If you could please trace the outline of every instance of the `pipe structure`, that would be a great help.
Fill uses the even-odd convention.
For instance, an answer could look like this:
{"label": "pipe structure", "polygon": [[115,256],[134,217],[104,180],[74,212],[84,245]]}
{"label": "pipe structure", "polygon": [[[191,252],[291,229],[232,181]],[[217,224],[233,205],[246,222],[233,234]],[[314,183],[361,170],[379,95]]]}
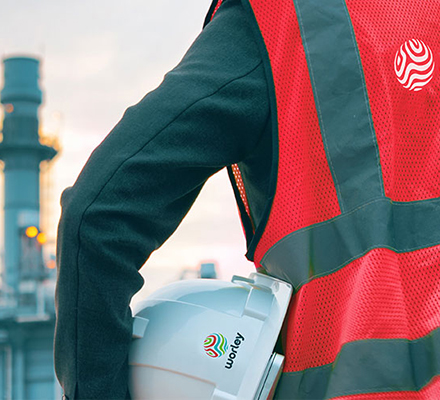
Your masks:
{"label": "pipe structure", "polygon": [[4,164],[4,212],[5,216],[4,225],[4,251],[3,284],[14,293],[18,292],[21,274],[22,240],[23,229],[29,226],[39,227],[40,192],[39,185],[40,163],[45,160],[51,160],[57,153],[56,149],[41,144],[39,140],[39,128],[38,109],[42,102],[42,92],[39,86],[39,60],[28,57],[11,57],[3,60],[4,68],[4,86],[1,92],[1,102],[4,108],[3,139],[0,145],[0,159]]}

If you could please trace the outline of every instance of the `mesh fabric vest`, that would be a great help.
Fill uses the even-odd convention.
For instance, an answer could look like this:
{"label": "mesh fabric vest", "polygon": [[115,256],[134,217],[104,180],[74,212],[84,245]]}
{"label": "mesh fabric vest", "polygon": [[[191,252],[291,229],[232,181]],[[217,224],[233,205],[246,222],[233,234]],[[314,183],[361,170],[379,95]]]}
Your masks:
{"label": "mesh fabric vest", "polygon": [[[248,256],[271,275],[290,282],[296,290],[289,312],[284,337],[285,365],[277,396],[290,399],[440,399],[440,28],[440,2],[407,0],[243,0],[262,51],[271,88],[271,106],[277,149],[276,183],[269,214],[264,222],[254,229]],[[245,215],[250,213],[252,202],[247,197],[239,169],[234,165],[233,171]]]}

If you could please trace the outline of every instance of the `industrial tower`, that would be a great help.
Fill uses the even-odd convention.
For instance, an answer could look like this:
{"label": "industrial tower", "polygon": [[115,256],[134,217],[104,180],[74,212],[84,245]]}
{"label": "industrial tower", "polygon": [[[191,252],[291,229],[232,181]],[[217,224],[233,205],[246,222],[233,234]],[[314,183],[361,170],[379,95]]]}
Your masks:
{"label": "industrial tower", "polygon": [[55,319],[53,300],[53,279],[43,260],[44,233],[40,232],[40,162],[51,160],[58,153],[55,149],[40,143],[38,109],[42,102],[42,93],[39,87],[39,60],[22,56],[3,59],[4,67],[4,86],[1,92],[1,102],[4,108],[4,116],[2,138],[0,145],[0,159],[3,163],[4,179],[4,254],[1,266],[0,295],[0,399],[52,399],[60,396],[60,392],[54,376],[52,356],[54,323]]}

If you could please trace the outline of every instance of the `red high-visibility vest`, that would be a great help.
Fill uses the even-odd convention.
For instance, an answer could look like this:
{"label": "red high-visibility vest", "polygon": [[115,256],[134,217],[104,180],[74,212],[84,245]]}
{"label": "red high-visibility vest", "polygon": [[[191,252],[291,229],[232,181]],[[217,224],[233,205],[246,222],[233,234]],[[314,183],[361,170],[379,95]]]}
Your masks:
{"label": "red high-visibility vest", "polygon": [[[268,217],[255,231],[247,255],[271,275],[290,282],[296,290],[289,313],[284,340],[286,361],[277,397],[293,399],[440,399],[440,26],[440,2],[407,0],[242,0],[261,47],[271,88],[271,107],[278,151],[275,192]],[[240,177],[235,165],[235,177]]]}

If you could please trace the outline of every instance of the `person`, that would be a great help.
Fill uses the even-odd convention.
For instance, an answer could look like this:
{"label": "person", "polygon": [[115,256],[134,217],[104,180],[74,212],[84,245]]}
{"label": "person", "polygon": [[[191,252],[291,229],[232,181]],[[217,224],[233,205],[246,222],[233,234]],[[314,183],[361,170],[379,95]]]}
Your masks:
{"label": "person", "polygon": [[130,298],[143,284],[138,271],[152,252],[173,233],[193,203],[206,179],[227,165],[246,234],[248,250],[246,256],[267,273],[290,283],[296,288],[282,338],[286,360],[276,397],[291,399],[379,399],[438,398],[440,394],[440,328],[440,131],[440,84],[438,68],[440,5],[433,1],[298,0],[219,0],[212,3],[204,28],[179,65],[166,76],[161,86],[129,109],[101,145],[92,154],[73,187],[63,191],[58,240],[57,322],[55,344],[55,370],[68,399],[127,399],[127,354],[131,336]]}

